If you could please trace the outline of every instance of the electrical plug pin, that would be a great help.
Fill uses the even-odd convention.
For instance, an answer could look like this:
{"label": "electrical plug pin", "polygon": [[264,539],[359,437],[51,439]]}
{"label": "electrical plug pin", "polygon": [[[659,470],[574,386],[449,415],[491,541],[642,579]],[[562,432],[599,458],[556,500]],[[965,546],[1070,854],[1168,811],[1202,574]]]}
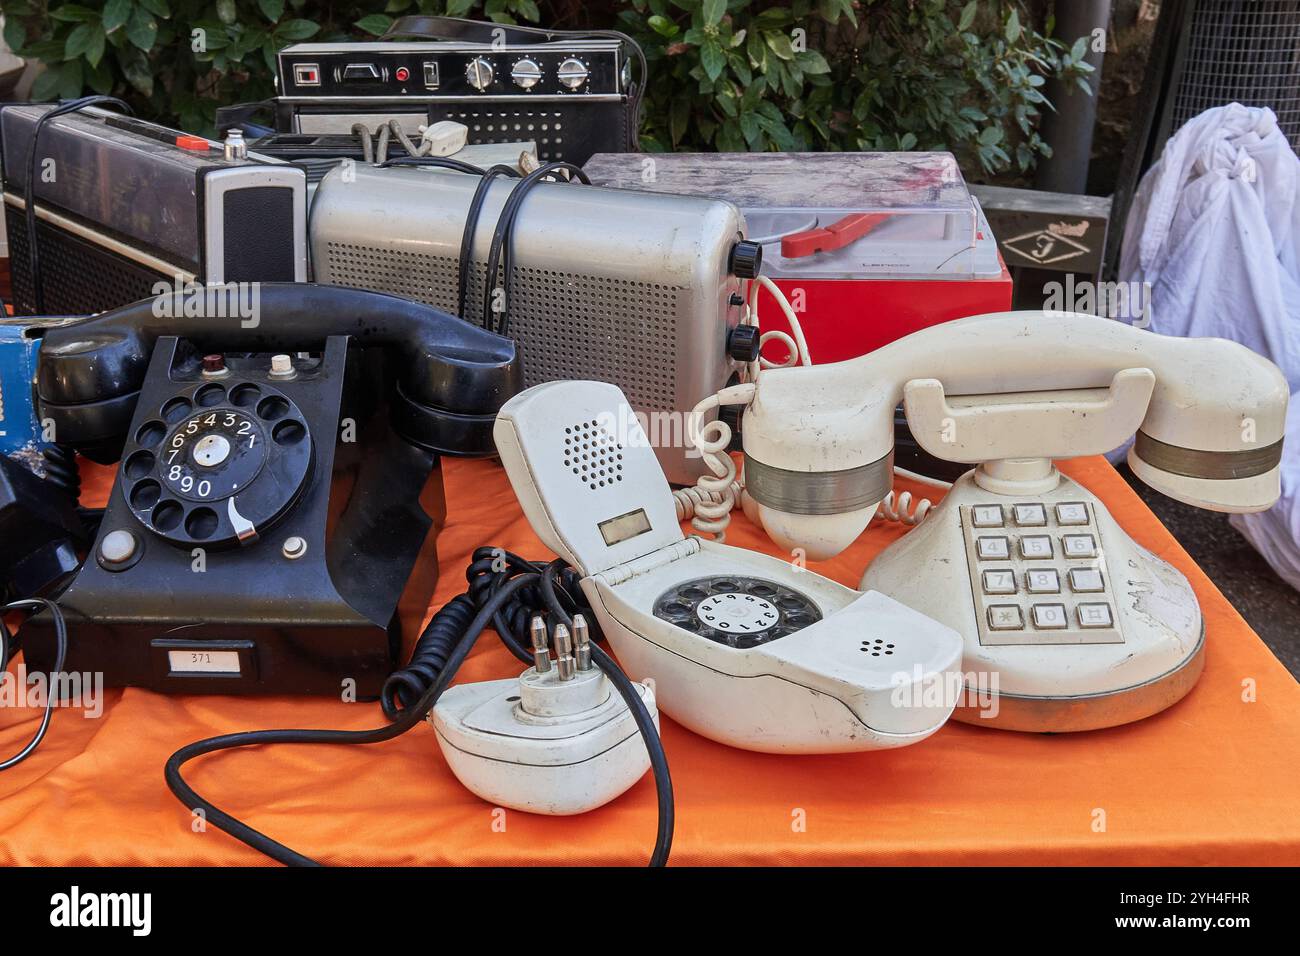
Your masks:
{"label": "electrical plug pin", "polygon": [[572,652],[572,642],[569,629],[562,622],[555,626],[556,661],[560,681],[571,681],[575,676],[575,662]]}
{"label": "electrical plug pin", "polygon": [[537,672],[542,674],[549,673],[551,668],[547,630],[545,622],[540,615],[535,615],[531,620],[529,630],[533,651],[534,666]]}
{"label": "electrical plug pin", "polygon": [[577,670],[581,672],[589,671],[592,667],[590,632],[589,627],[582,614],[575,614],[573,618],[573,635],[575,647],[575,658]]}

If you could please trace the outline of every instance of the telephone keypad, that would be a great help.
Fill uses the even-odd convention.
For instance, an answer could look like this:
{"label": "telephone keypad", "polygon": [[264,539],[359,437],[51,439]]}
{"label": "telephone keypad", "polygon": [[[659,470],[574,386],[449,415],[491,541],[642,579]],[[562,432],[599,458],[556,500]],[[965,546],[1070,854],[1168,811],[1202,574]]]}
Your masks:
{"label": "telephone keypad", "polygon": [[1080,627],[1088,628],[1107,628],[1113,626],[1112,615],[1110,605],[1103,603],[1082,603],[1077,606],[1077,614]]}
{"label": "telephone keypad", "polygon": [[1010,570],[985,570],[982,574],[983,589],[985,594],[1014,594],[1018,590],[1014,572]]}
{"label": "telephone keypad", "polygon": [[1027,589],[1031,594],[1060,593],[1060,582],[1059,575],[1056,569],[1031,569],[1026,572]]}
{"label": "telephone keypad", "polygon": [[1024,626],[1024,619],[1019,605],[991,605],[988,609],[987,623],[990,629],[999,631],[1014,630],[1021,630]]}
{"label": "telephone keypad", "polygon": [[1083,526],[1089,523],[1088,509],[1086,504],[1077,502],[1060,503],[1055,506],[1055,511],[1057,523],[1062,526]]}
{"label": "telephone keypad", "polygon": [[[1116,625],[1116,612],[1104,563],[1104,551],[1091,502],[1054,502],[1029,501],[1000,504],[986,501],[962,506],[960,510],[981,644],[985,646],[1031,644],[1121,643],[1123,639]],[[1003,534],[985,533],[988,528],[1006,528]]]}
{"label": "telephone keypad", "polygon": [[1052,537],[1045,535],[1028,535],[1020,537],[1019,541],[1021,558],[1038,560],[1045,559],[1051,559],[1053,555]]}
{"label": "telephone keypad", "polygon": [[1046,508],[1041,504],[1036,503],[1032,504],[1018,504],[1013,507],[1014,520],[1016,525],[1022,527],[1041,527],[1047,525]]}
{"label": "telephone keypad", "polygon": [[1096,553],[1095,539],[1089,533],[1080,535],[1066,535],[1062,538],[1065,557],[1080,558],[1094,557]]}
{"label": "telephone keypad", "polygon": [[1093,568],[1074,568],[1069,571],[1069,582],[1071,590],[1076,593],[1095,593],[1104,591],[1104,581],[1100,570]]}
{"label": "telephone keypad", "polygon": [[1064,604],[1051,604],[1043,603],[1033,605],[1032,610],[1034,627],[1041,629],[1064,629],[1068,623],[1068,618]]}

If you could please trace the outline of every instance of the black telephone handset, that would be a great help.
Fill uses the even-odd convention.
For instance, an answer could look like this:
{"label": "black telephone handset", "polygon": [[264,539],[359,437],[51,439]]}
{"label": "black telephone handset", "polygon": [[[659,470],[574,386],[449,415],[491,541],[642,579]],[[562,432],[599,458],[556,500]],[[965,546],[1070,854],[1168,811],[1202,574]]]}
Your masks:
{"label": "black telephone handset", "polygon": [[[437,579],[433,545],[444,516],[440,455],[490,455],[496,411],[523,383],[514,343],[428,306],[383,294],[324,285],[269,284],[176,291],[51,331],[42,342],[36,382],[40,414],[55,441],[102,463],[121,462],[97,537],[80,571],[59,600],[69,625],[68,671],[101,671],[109,685],[137,685],[178,692],[376,694],[399,655],[402,624],[418,627]],[[56,649],[48,614],[32,617],[20,635],[31,667],[52,667]]]}
{"label": "black telephone handset", "polygon": [[376,292],[300,283],[264,283],[254,287],[224,286],[144,300],[46,333],[41,347],[37,386],[42,419],[52,426],[58,443],[72,445],[93,461],[116,462],[158,338],[175,334],[212,350],[269,353],[319,349],[330,335],[348,336],[353,345],[390,349],[399,360],[392,425],[410,443],[447,454],[491,454],[491,430],[497,408],[523,385],[514,343],[420,303]]}

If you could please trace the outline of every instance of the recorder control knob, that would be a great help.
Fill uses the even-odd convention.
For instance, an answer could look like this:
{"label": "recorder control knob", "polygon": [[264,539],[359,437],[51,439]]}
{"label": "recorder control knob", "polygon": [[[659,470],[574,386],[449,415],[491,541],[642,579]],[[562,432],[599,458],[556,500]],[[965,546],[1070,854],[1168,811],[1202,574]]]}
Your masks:
{"label": "recorder control knob", "polygon": [[761,269],[762,257],[762,244],[742,239],[733,246],[730,254],[728,266],[731,274],[738,278],[745,279],[752,279],[757,277]]}
{"label": "recorder control knob", "polygon": [[515,63],[511,72],[511,79],[517,87],[527,90],[532,88],[538,84],[542,78],[542,71],[537,62],[531,59],[524,58]]}
{"label": "recorder control knob", "polygon": [[728,354],[735,361],[748,363],[758,360],[760,353],[760,334],[758,326],[748,325],[738,325],[730,334],[728,341]]}
{"label": "recorder control knob", "polygon": [[494,79],[494,70],[492,64],[486,59],[482,57],[476,57],[469,62],[466,68],[466,78],[470,85],[477,90],[482,91],[491,85]]}
{"label": "recorder control knob", "polygon": [[586,81],[590,72],[587,65],[582,61],[574,57],[569,57],[562,61],[558,67],[557,74],[560,83],[565,87],[571,90],[578,90]]}

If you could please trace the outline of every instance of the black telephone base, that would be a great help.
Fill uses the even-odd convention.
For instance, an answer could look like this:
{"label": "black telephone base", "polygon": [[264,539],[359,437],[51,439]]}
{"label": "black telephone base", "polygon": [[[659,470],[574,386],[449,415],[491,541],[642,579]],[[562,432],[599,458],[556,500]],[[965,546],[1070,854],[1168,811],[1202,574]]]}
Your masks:
{"label": "black telephone base", "polygon": [[[102,673],[107,686],[138,686],[174,693],[298,693],[361,699],[376,696],[400,653],[402,627],[418,629],[438,577],[434,545],[445,516],[439,456],[395,435],[383,390],[376,385],[380,353],[349,347],[349,337],[337,334],[316,355],[295,357],[290,374],[272,374],[270,353],[226,354],[222,374],[205,373],[198,353],[180,338],[158,339],[130,426],[119,470],[92,553],[59,601],[69,624],[68,671]],[[29,668],[48,672],[54,665],[54,638],[48,614],[38,614],[21,631]]]}

